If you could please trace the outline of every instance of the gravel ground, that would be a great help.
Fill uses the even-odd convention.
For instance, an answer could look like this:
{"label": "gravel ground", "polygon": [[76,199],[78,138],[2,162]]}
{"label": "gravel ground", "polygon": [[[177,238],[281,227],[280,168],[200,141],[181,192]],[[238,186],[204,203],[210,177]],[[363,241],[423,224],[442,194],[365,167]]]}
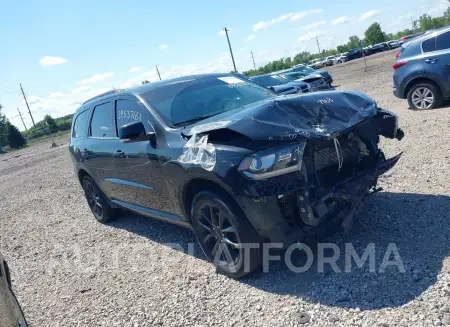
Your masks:
{"label": "gravel ground", "polygon": [[[74,176],[65,139],[60,139],[61,146],[53,150],[46,142],[23,150],[0,156],[0,250],[10,263],[15,290],[32,326],[245,326],[433,326],[450,325],[450,229],[449,225],[450,193],[450,141],[450,112],[448,108],[421,112],[408,110],[406,101],[396,99],[392,94],[392,65],[395,51],[368,57],[369,68],[364,73],[364,61],[360,60],[329,68],[339,89],[360,90],[375,98],[380,106],[398,112],[406,137],[400,142],[392,140],[382,142],[388,155],[405,152],[397,167],[380,181],[383,191],[368,198],[351,233],[345,236],[337,235],[330,239],[343,253],[346,242],[352,242],[359,256],[371,242],[376,246],[376,272],[370,272],[368,264],[349,273],[313,269],[296,275],[281,262],[271,264],[269,273],[259,273],[238,281],[217,274],[194,244],[194,234],[181,228],[128,213],[118,220],[106,226],[95,222],[86,204],[80,187]],[[403,273],[395,266],[388,267],[384,273],[379,270],[389,243],[395,243],[404,267]],[[342,256],[337,262],[342,271],[346,259]],[[299,263],[305,257],[298,254]]]}

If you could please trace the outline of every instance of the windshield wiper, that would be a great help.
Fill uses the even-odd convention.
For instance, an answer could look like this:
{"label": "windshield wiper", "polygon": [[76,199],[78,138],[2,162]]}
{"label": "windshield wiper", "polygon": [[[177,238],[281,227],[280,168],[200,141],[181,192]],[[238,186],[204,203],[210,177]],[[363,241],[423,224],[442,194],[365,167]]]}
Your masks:
{"label": "windshield wiper", "polygon": [[209,118],[218,114],[217,112],[216,114],[214,114],[202,116],[197,117],[184,121],[173,124],[173,126],[175,126],[188,125],[196,122],[202,120]]}

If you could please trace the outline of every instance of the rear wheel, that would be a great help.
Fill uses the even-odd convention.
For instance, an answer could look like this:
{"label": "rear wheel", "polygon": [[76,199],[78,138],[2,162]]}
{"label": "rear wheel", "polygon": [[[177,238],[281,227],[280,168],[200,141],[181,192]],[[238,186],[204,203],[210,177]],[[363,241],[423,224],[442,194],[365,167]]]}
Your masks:
{"label": "rear wheel", "polygon": [[102,223],[106,223],[113,219],[116,215],[117,211],[111,207],[98,187],[91,177],[85,176],[82,183],[86,198],[89,206],[96,220]]}
{"label": "rear wheel", "polygon": [[261,262],[261,240],[258,234],[251,225],[247,219],[234,203],[217,194],[205,191],[201,191],[195,196],[192,206],[192,224],[194,232],[201,247],[206,256],[217,268],[222,273],[233,278],[239,278],[253,271],[259,267]]}
{"label": "rear wheel", "polygon": [[433,84],[428,82],[423,82],[415,85],[408,91],[407,97],[408,103],[411,109],[421,110],[428,109],[433,109],[438,107],[442,104],[443,98],[441,91]]}

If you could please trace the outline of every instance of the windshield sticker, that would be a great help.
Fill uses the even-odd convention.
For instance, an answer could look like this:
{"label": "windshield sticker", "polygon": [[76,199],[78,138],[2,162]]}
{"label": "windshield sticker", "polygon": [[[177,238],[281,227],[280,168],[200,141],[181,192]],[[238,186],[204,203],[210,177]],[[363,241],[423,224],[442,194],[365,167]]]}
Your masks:
{"label": "windshield sticker", "polygon": [[118,120],[125,119],[131,119],[136,121],[140,121],[142,120],[142,116],[140,112],[131,110],[119,110],[117,114],[117,116]]}
{"label": "windshield sticker", "polygon": [[218,79],[229,84],[239,84],[244,83],[246,82],[238,78],[231,76],[227,76],[225,77],[219,77]]}

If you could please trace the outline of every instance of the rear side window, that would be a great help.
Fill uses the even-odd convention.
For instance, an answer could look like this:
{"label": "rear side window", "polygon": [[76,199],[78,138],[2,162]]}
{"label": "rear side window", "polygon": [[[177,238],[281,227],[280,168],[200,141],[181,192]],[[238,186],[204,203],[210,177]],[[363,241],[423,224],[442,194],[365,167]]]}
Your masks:
{"label": "rear side window", "polygon": [[436,49],[436,38],[432,38],[427,40],[426,40],[422,42],[422,49],[424,53],[429,52],[435,51]]}
{"label": "rear side window", "polygon": [[116,135],[113,116],[113,107],[111,102],[98,105],[94,108],[93,118],[92,118],[90,128],[90,136],[100,138],[108,138],[115,137]]}
{"label": "rear side window", "polygon": [[442,50],[449,49],[450,47],[450,32],[446,32],[448,33],[444,33],[436,37],[436,50]]}
{"label": "rear side window", "polygon": [[83,137],[86,136],[86,129],[88,124],[89,114],[89,110],[86,110],[78,115],[75,119],[72,137],[77,138]]}

